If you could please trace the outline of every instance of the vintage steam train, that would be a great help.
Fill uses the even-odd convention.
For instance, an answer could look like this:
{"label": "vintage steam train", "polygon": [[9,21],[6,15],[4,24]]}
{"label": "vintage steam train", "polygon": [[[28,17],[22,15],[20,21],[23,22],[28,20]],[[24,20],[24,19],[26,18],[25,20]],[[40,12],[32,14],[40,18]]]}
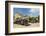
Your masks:
{"label": "vintage steam train", "polygon": [[28,21],[28,20],[24,18],[25,19],[21,18],[17,18],[14,23],[17,24],[28,26],[29,26]]}

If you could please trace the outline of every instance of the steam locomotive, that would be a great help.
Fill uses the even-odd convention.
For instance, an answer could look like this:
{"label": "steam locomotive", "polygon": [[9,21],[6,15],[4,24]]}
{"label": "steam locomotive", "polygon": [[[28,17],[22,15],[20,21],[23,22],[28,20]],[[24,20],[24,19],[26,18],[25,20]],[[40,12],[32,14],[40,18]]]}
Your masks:
{"label": "steam locomotive", "polygon": [[21,18],[17,18],[14,23],[17,24],[28,26],[29,26],[28,21],[28,20],[24,18],[25,19]]}

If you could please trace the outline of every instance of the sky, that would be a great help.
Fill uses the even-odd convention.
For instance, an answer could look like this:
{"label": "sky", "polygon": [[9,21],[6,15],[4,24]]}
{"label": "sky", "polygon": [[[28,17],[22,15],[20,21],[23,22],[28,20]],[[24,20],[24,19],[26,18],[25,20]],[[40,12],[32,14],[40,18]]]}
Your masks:
{"label": "sky", "polygon": [[24,15],[33,16],[38,16],[40,12],[39,8],[13,8],[14,16],[16,13],[16,12],[20,13]]}

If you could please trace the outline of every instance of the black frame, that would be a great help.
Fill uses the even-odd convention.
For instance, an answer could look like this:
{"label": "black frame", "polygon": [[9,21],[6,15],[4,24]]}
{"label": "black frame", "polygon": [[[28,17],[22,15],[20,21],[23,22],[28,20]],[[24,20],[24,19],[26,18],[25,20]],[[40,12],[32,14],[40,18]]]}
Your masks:
{"label": "black frame", "polygon": [[[26,2],[22,1],[24,2],[20,1],[5,1],[5,35],[12,35],[23,34],[27,34],[38,33],[44,33],[45,31],[45,3],[41,3],[35,2]],[[8,8],[8,4],[9,2],[16,3],[22,3],[33,4],[42,4],[43,6],[43,31],[32,32],[28,32],[16,33],[9,33],[8,30],[8,12],[9,14]]]}

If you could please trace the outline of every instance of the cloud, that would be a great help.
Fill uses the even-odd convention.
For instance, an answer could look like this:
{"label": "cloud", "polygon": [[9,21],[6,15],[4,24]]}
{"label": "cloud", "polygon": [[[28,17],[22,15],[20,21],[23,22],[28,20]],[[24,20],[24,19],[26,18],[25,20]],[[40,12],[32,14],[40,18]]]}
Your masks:
{"label": "cloud", "polygon": [[29,13],[32,13],[39,12],[39,9],[37,8],[33,8],[29,10]]}
{"label": "cloud", "polygon": [[40,12],[39,8],[32,8],[29,10],[29,14],[27,15],[32,16],[38,16],[39,14],[39,10]]}

